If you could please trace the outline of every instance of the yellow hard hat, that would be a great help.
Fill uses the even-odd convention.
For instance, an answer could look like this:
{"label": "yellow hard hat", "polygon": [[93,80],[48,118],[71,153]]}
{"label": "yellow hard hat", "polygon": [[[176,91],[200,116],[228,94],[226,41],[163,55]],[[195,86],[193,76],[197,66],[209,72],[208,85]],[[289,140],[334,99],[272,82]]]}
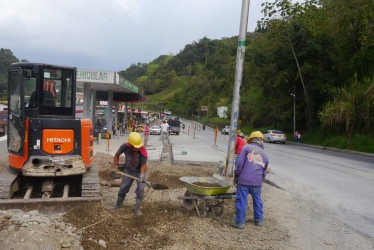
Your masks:
{"label": "yellow hard hat", "polygon": [[264,140],[263,134],[259,131],[255,131],[251,133],[249,137],[247,137],[247,141],[249,141],[253,138],[260,138]]}
{"label": "yellow hard hat", "polygon": [[138,148],[142,147],[142,139],[140,134],[136,132],[132,132],[129,134],[128,141],[133,147]]}

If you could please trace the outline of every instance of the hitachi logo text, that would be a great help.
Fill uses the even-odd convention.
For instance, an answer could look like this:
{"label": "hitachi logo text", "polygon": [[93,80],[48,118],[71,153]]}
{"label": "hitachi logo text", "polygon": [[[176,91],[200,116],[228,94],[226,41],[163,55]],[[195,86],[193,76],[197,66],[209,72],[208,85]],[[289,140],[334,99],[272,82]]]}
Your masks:
{"label": "hitachi logo text", "polygon": [[71,138],[47,138],[47,140],[46,138],[47,142],[57,142],[62,143],[67,142],[71,142]]}

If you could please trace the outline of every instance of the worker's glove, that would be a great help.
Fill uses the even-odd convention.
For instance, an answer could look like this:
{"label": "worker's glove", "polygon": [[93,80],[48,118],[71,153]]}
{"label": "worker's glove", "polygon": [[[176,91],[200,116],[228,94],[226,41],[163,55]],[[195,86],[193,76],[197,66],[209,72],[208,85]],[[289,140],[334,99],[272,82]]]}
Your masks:
{"label": "worker's glove", "polygon": [[238,177],[239,176],[235,175],[233,180],[233,184],[236,188],[237,186],[238,181]]}
{"label": "worker's glove", "polygon": [[145,174],[141,174],[139,178],[140,182],[145,183]]}

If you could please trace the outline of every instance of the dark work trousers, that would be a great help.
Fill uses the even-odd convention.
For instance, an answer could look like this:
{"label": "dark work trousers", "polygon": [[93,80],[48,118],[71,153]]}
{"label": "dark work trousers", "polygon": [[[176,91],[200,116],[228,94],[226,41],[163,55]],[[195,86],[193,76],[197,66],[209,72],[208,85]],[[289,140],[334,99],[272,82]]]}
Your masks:
{"label": "dark work trousers", "polygon": [[[124,176],[122,177],[122,181],[118,194],[120,196],[126,196],[126,195],[129,191],[134,179]],[[137,187],[135,192],[137,197],[139,197],[139,198],[144,196],[144,183],[142,183],[138,181],[136,181],[137,183]],[[129,175],[139,178],[140,174],[140,172],[134,172],[126,168],[125,168],[123,172]]]}

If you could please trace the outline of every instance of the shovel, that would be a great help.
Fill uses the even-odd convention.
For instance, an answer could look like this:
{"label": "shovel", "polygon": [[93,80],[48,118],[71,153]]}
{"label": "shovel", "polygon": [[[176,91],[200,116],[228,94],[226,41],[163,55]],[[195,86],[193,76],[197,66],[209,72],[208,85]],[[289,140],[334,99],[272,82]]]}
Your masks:
{"label": "shovel", "polygon": [[[160,184],[155,184],[145,181],[142,182],[144,183],[150,187],[151,187],[155,190],[163,190],[168,189],[168,187],[164,185]],[[117,171],[118,174],[131,178],[135,180],[140,181],[140,179],[131,175],[130,175]]]}

